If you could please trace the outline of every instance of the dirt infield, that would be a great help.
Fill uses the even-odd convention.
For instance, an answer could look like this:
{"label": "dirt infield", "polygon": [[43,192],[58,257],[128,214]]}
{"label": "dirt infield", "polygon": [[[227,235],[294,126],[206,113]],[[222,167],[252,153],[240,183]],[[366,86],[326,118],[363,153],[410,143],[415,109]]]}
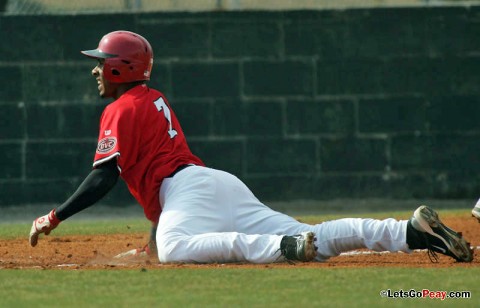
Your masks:
{"label": "dirt infield", "polygon": [[213,264],[205,265],[169,264],[160,264],[154,259],[122,260],[114,259],[113,256],[125,251],[143,246],[146,242],[148,235],[136,234],[95,235],[83,236],[66,236],[58,237],[51,235],[46,237],[42,236],[37,247],[33,248],[29,246],[27,237],[19,239],[0,240],[0,268],[20,269],[26,268],[74,270],[83,269],[157,269],[177,267],[192,267],[197,268],[220,267],[289,267],[293,266],[318,268],[339,267],[431,267],[449,267],[453,266],[470,267],[480,266],[479,248],[480,244],[480,225],[475,219],[468,217],[463,218],[443,216],[442,221],[457,231],[462,231],[464,236],[474,248],[475,256],[472,263],[459,263],[448,257],[439,254],[439,263],[432,263],[428,257],[426,251],[417,251],[411,254],[399,253],[380,253],[364,250],[343,254],[323,263],[298,263],[294,265],[283,263],[263,265],[243,264]]}

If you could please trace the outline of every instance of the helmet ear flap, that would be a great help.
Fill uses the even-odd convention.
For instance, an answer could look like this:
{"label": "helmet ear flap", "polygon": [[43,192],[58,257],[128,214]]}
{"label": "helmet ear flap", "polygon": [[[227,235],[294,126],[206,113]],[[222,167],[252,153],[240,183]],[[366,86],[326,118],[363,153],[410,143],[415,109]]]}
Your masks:
{"label": "helmet ear flap", "polygon": [[115,59],[106,59],[105,62],[104,67],[104,71],[103,69],[105,79],[111,82],[116,83],[120,83],[124,82],[121,69],[120,68],[116,63]]}
{"label": "helmet ear flap", "polygon": [[[118,58],[109,58],[105,60],[104,69],[104,73],[107,80],[111,82],[118,83],[128,82],[140,80],[149,80],[144,78],[136,78],[135,80],[131,80],[131,76],[138,76],[145,72],[140,70],[145,66],[141,62],[134,60],[136,59],[129,60]],[[143,76],[147,77],[146,75]]]}

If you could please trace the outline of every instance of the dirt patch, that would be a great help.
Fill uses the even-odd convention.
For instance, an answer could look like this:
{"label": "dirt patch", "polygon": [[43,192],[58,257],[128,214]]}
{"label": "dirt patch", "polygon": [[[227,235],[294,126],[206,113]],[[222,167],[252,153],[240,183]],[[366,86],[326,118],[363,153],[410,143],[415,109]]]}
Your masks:
{"label": "dirt patch", "polygon": [[[42,236],[37,247],[33,248],[28,245],[28,237],[10,240],[0,239],[0,268],[20,269],[26,268],[74,270],[83,269],[156,269],[186,267],[184,268],[235,267],[249,267],[266,268],[291,267],[292,265],[285,263],[261,265],[247,264],[205,264],[201,265],[181,264],[160,264],[154,259],[141,258],[134,260],[120,260],[112,258],[118,254],[136,248],[142,247],[147,241],[148,234],[116,234],[112,235],[66,236],[56,237],[52,235],[46,237]],[[428,257],[426,251],[417,251],[412,254],[398,253],[378,253],[367,250],[356,251],[333,258],[326,262],[296,263],[297,267],[325,268],[334,267],[437,267],[448,267],[452,266],[475,267],[480,265],[480,259],[477,248],[480,244],[480,224],[474,219],[466,216],[465,218],[442,216],[444,223],[456,230],[461,232],[474,248],[476,254],[472,263],[459,263],[448,257],[439,254],[439,263],[432,263]]]}

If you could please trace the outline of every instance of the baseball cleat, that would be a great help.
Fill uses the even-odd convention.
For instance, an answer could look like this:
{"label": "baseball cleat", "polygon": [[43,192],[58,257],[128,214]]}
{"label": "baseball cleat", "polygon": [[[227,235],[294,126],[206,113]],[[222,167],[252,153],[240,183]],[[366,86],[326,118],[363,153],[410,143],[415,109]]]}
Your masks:
{"label": "baseball cleat", "polygon": [[476,218],[480,224],[480,207],[476,207],[476,205],[472,210],[472,217]]}
{"label": "baseball cleat", "polygon": [[411,249],[428,249],[428,254],[432,262],[437,262],[438,258],[436,252],[449,256],[460,262],[471,262],[473,259],[473,251],[470,247],[470,244],[466,242],[461,233],[454,231],[443,224],[439,218],[438,213],[428,206],[422,205],[414,212],[413,216],[409,221],[407,227],[407,243]]}
{"label": "baseball cleat", "polygon": [[317,247],[314,245],[315,237],[314,232],[303,232],[297,235],[291,236],[284,236],[281,241],[280,247],[281,255],[285,257],[288,261],[297,261],[308,262],[313,260],[316,256]]}

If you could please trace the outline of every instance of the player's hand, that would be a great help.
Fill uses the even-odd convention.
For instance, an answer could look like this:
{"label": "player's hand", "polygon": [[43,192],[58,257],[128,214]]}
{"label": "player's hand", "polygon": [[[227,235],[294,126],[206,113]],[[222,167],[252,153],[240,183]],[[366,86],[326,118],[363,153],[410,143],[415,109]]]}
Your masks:
{"label": "player's hand", "polygon": [[144,247],[145,252],[150,256],[154,256],[153,257],[158,255],[157,246],[155,241],[154,240],[150,240],[148,244],[145,246]]}
{"label": "player's hand", "polygon": [[119,254],[114,257],[116,259],[122,259],[126,260],[127,259],[131,260],[135,259],[139,259],[155,257],[157,254],[157,250],[156,243],[153,241],[149,241],[148,245],[147,243],[143,248],[132,249],[125,252]]}
{"label": "player's hand", "polygon": [[52,209],[49,214],[39,217],[33,221],[29,237],[29,242],[32,247],[36,246],[38,238],[41,233],[48,235],[52,230],[56,228],[61,221],[57,218],[55,213],[55,209]]}

